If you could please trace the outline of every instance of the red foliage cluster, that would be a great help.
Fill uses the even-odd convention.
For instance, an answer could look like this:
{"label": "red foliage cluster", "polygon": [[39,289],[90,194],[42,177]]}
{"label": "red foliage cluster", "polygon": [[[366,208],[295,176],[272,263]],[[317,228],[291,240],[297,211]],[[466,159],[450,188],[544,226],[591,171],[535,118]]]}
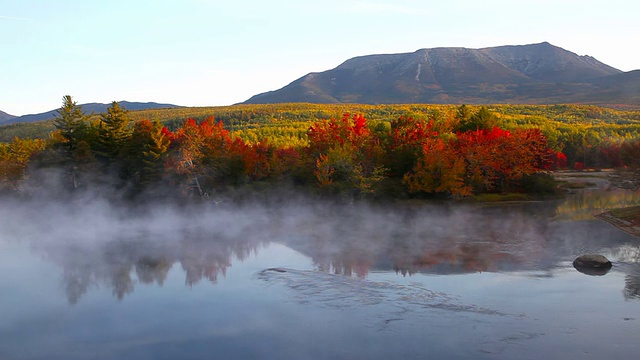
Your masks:
{"label": "red foliage cluster", "polygon": [[314,178],[317,185],[337,191],[347,191],[353,194],[374,194],[377,185],[384,179],[403,183],[410,192],[445,193],[462,196],[477,192],[506,189],[516,180],[539,170],[566,166],[566,157],[560,153],[554,153],[549,150],[546,139],[538,129],[508,131],[497,127],[463,132],[442,134],[434,130],[433,122],[402,117],[392,123],[389,131],[380,138],[370,130],[363,115],[346,113],[341,119],[331,119],[314,123],[308,130],[309,145],[303,149],[277,148],[265,140],[250,145],[239,138],[233,139],[221,122],[217,122],[211,117],[199,123],[192,119],[186,119],[181,128],[172,133],[164,127],[160,135],[170,141],[165,162],[165,172],[172,178],[185,183],[195,182],[201,194],[205,192],[201,188],[209,189],[259,180],[278,179],[297,174],[307,183]]}
{"label": "red foliage cluster", "polygon": [[546,168],[550,165],[549,156],[551,152],[548,147],[546,139],[538,129],[515,130],[514,132],[497,128],[489,130],[476,130],[457,134],[457,141],[455,146],[466,161],[467,167],[466,171],[474,188],[481,190],[491,190],[499,185],[502,191],[510,183],[525,176]]}
{"label": "red foliage cluster", "polygon": [[403,177],[411,192],[447,192],[454,195],[463,196],[475,192],[489,191],[495,189],[505,191],[513,181],[549,167],[551,163],[550,156],[552,152],[549,150],[546,139],[538,129],[532,129],[509,131],[495,127],[491,129],[481,129],[456,133],[455,138],[447,142],[437,138],[423,142],[422,154],[412,170]]}
{"label": "red foliage cluster", "polygon": [[313,154],[319,154],[326,153],[332,146],[349,144],[357,148],[362,147],[370,137],[371,133],[366,124],[366,120],[362,114],[356,114],[352,116],[346,112],[341,120],[333,119],[317,122],[309,128],[308,135],[310,145],[308,150]]}
{"label": "red foliage cluster", "polygon": [[566,168],[568,163],[566,155],[561,152],[551,152],[549,157],[550,161],[549,165],[544,168],[548,170],[553,170],[562,169]]}

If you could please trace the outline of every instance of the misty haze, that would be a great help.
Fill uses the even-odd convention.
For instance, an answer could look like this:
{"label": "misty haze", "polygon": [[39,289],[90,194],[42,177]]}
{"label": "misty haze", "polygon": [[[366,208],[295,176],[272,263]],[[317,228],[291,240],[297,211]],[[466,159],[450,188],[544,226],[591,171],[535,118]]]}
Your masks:
{"label": "misty haze", "polygon": [[[288,202],[205,203],[188,205],[121,206],[99,198],[74,200],[64,203],[42,200],[3,200],[0,210],[0,264],[1,278],[0,354],[9,359],[60,358],[127,358],[146,359],[201,358],[213,353],[226,358],[387,358],[418,357],[427,352],[435,358],[513,358],[536,351],[551,359],[584,350],[584,358],[630,357],[634,350],[640,297],[640,246],[635,238],[592,216],[613,205],[639,205],[640,194],[604,186],[579,191],[564,199],[494,205],[451,202],[388,205],[360,202],[345,204],[291,196]],[[614,262],[613,270],[602,276],[589,276],[576,271],[571,264],[575,257],[587,253],[601,253]]]}

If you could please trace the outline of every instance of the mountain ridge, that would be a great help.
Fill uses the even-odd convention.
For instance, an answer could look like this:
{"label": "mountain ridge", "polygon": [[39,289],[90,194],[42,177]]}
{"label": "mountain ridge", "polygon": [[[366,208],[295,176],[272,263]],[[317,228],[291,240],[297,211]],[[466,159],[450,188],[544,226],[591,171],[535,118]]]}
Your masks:
{"label": "mountain ridge", "polygon": [[17,116],[12,115],[0,110],[0,123],[7,121],[16,117]]}
{"label": "mountain ridge", "polygon": [[[616,74],[622,82],[631,82],[621,70],[609,66],[588,55],[581,56],[546,42],[527,45],[508,45],[475,49],[460,47],[441,47],[420,49],[410,53],[365,55],[349,59],[332,69],[321,72],[313,72],[295,80],[283,88],[255,95],[243,103],[248,104],[296,102],[327,103],[448,103],[452,104],[467,103],[473,104],[490,103],[546,103],[583,102],[597,100],[618,103],[632,103],[640,89],[631,85],[625,88],[630,94],[612,91],[615,84],[602,79]],[[599,100],[598,93],[606,97]]]}
{"label": "mountain ridge", "polygon": [[[53,119],[57,114],[58,108],[40,113],[20,116],[15,116],[3,120],[0,116],[0,125],[7,125],[16,123],[33,122]],[[169,108],[178,108],[183,106],[171,104],[167,104],[152,102],[131,102],[122,100],[117,103],[123,108],[130,111],[150,109]],[[111,103],[98,103],[95,102],[91,103],[79,104],[87,114],[94,113],[100,113],[105,112],[108,107],[111,106]]]}

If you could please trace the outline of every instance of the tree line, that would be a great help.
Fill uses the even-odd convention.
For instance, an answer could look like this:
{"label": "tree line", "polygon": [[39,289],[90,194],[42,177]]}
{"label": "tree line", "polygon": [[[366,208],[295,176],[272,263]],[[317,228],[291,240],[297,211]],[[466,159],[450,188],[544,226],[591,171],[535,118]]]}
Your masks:
{"label": "tree line", "polygon": [[[456,122],[459,115],[460,105],[415,104],[369,105],[363,104],[264,104],[260,105],[238,105],[218,107],[199,107],[139,110],[128,113],[131,124],[146,119],[157,120],[173,132],[181,127],[185,118],[192,118],[199,123],[212,115],[217,121],[221,121],[233,137],[240,137],[247,143],[257,143],[265,138],[278,147],[296,147],[308,145],[307,130],[311,124],[322,119],[339,118],[346,112],[364,114],[370,127],[389,127],[392,122],[402,116],[417,119],[430,119],[437,123]],[[539,128],[546,137],[551,148],[566,155],[569,167],[598,168],[619,166],[615,153],[622,148],[640,137],[640,110],[617,110],[588,105],[503,105],[484,106],[495,117],[497,126],[509,130],[520,128]],[[11,142],[16,136],[22,139],[47,139],[56,129],[52,120],[34,123],[23,123],[0,126],[0,141]],[[483,106],[465,105],[469,114],[480,112]],[[89,116],[89,122],[99,121],[100,113]]]}
{"label": "tree line", "polygon": [[370,121],[362,114],[345,113],[324,120],[279,122],[276,118],[264,124],[233,130],[229,119],[225,122],[210,116],[199,120],[188,118],[179,124],[133,118],[114,101],[105,113],[94,116],[86,115],[70,96],[65,96],[53,124],[56,129],[47,140],[15,138],[12,142],[0,144],[0,182],[4,191],[19,191],[24,183],[37,187],[42,180],[36,175],[40,170],[59,169],[61,181],[67,191],[95,188],[105,189],[131,197],[167,195],[207,197],[241,188],[263,190],[281,186],[319,193],[354,197],[460,197],[489,192],[524,192],[534,190],[544,171],[570,166],[583,168],[587,162],[627,167],[636,163],[640,142],[633,140],[602,143],[596,148],[582,137],[580,147],[569,147],[562,140],[575,133],[552,132],[531,122],[517,125],[503,120],[500,114],[483,107],[458,106],[449,117],[437,111],[427,116],[407,113],[389,121]]}

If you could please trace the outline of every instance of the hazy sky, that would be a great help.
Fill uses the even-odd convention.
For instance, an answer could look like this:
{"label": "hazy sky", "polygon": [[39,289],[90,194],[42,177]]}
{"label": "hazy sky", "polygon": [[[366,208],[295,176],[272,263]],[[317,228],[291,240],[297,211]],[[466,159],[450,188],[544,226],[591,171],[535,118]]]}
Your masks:
{"label": "hazy sky", "polygon": [[277,89],[308,73],[332,69],[351,57],[362,55],[409,52],[422,48],[453,46],[473,48],[536,43],[545,41],[581,55],[590,55],[607,64],[624,71],[640,69],[640,37],[640,4],[629,0],[537,0],[533,1],[501,0],[455,0],[437,1],[415,0],[327,0],[315,1],[293,0],[58,0],[0,0],[0,110],[16,115],[42,112],[60,107],[62,95],[69,94],[80,103],[120,100],[165,102],[188,106],[226,105],[241,102],[258,93]]}

